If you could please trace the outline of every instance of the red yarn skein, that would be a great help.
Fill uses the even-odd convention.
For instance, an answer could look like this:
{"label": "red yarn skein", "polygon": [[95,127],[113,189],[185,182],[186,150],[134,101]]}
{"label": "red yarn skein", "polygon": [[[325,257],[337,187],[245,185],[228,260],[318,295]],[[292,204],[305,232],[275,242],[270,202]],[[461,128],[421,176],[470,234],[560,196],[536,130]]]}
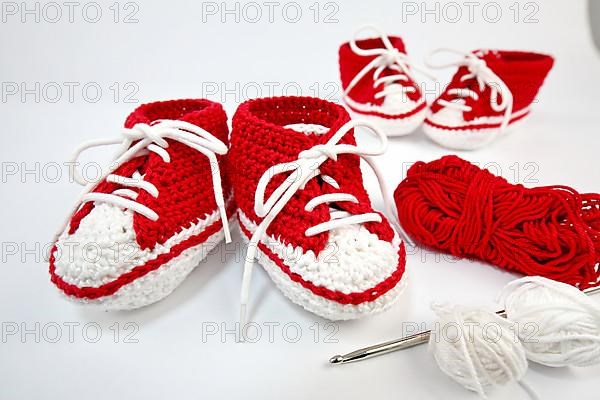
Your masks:
{"label": "red yarn skein", "polygon": [[485,261],[506,270],[516,271],[526,275],[539,275],[576,286],[581,289],[600,284],[598,267],[600,262],[600,194],[580,194],[572,188],[564,186],[553,186],[530,188],[513,184],[456,156],[446,156],[428,163],[418,162],[409,169],[406,179],[400,183],[394,194],[400,222],[409,235],[422,244],[459,257],[471,257]]}

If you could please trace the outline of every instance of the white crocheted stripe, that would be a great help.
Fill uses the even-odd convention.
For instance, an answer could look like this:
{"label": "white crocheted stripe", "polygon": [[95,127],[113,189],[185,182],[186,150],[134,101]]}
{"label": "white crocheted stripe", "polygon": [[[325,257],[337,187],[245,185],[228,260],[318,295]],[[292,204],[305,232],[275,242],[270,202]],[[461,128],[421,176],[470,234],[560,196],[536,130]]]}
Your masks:
{"label": "white crocheted stripe", "polygon": [[375,115],[363,114],[357,111],[351,109],[350,112],[353,118],[358,118],[368,120],[376,123],[378,127],[384,131],[387,136],[401,136],[409,134],[415,131],[424,121],[427,115],[427,108],[425,108],[420,111],[408,117],[402,118],[388,118],[380,117]]}
{"label": "white crocheted stripe", "polygon": [[[461,110],[448,107],[443,107],[438,111],[429,115],[427,119],[438,125],[450,128],[462,127],[469,125],[496,124],[501,124],[504,118],[503,116],[482,116],[470,121],[465,121],[463,111]],[[527,107],[511,113],[511,119],[516,119],[529,112],[531,108]],[[486,129],[476,129],[479,130],[487,131],[496,128],[488,128]],[[424,125],[428,125],[426,121]]]}
{"label": "white crocheted stripe", "polygon": [[[168,296],[209,253],[218,244],[223,240],[225,232],[221,229],[212,235],[203,243],[187,249],[180,254],[158,268],[128,284],[124,285],[113,295],[107,296],[92,300],[79,298],[66,295],[63,291],[59,291],[66,299],[85,305],[108,310],[126,310],[138,308],[152,304]],[[234,219],[229,222],[233,223]]]}
{"label": "white crocheted stripe", "polygon": [[[406,272],[392,289],[370,302],[364,302],[357,305],[340,303],[315,294],[297,282],[293,281],[272,259],[258,248],[257,253],[258,261],[285,296],[308,311],[330,320],[349,320],[384,311],[393,305],[400,297],[406,286]],[[251,231],[252,222],[238,209],[238,222]],[[275,253],[275,247],[286,248],[282,245],[270,246],[266,241],[261,241]],[[244,240],[248,242],[248,238],[241,229]],[[283,262],[291,268],[289,259]],[[393,268],[397,267],[397,257]],[[267,241],[273,241],[272,237]]]}
{"label": "white crocheted stripe", "polygon": [[372,113],[374,112],[384,114],[392,117],[396,115],[408,113],[420,107],[424,102],[424,100],[416,101],[411,100],[405,95],[400,93],[395,95],[389,95],[385,97],[381,105],[378,105],[370,103],[362,103],[358,102],[347,95],[343,95],[343,99],[346,104],[356,112]]}
{"label": "white crocheted stripe", "polygon": [[[291,272],[300,275],[304,281],[332,290],[348,294],[367,291],[388,278],[396,271],[399,259],[398,252],[402,242],[396,233],[392,243],[381,240],[362,226],[358,225],[331,230],[329,234],[328,242],[318,256],[311,250],[305,252],[300,246],[295,247],[290,244],[286,245],[272,236],[265,236],[260,241],[265,245],[289,267]],[[242,211],[238,209],[239,220],[243,227],[252,233],[256,228],[256,224],[247,217]]]}
{"label": "white crocheted stripe", "polygon": [[[116,279],[138,266],[143,265],[163,254],[169,253],[172,247],[192,237],[200,234],[209,226],[219,220],[220,214],[217,210],[178,232],[162,244],[158,244],[152,249],[141,249],[136,240],[136,235],[133,225],[133,212],[128,209],[123,209],[117,206],[103,203],[95,203],[94,207],[90,213],[83,218],[77,230],[71,235],[65,230],[57,242],[58,253],[55,252],[55,274],[67,283],[80,287],[99,287]],[[230,204],[230,198],[225,204]]]}
{"label": "white crocheted stripe", "polygon": [[500,127],[493,128],[477,129],[450,130],[436,127],[426,123],[423,126],[423,132],[432,140],[445,148],[457,150],[472,150],[480,148],[491,142],[500,135],[505,135],[511,132],[514,127],[519,125],[527,120],[527,115],[518,120],[509,124],[503,132]]}

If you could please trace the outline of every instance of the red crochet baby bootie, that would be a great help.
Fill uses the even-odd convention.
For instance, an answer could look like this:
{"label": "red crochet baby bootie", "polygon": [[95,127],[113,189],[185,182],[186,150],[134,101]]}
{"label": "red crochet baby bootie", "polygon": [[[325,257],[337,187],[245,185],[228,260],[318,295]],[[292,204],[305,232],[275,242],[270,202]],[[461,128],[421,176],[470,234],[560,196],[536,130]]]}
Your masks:
{"label": "red crochet baby bootie", "polygon": [[[360,157],[382,154],[388,145],[386,136],[369,122],[352,122],[343,107],[320,99],[305,97],[282,97],[251,100],[241,105],[234,116],[229,160],[232,166],[230,173],[243,237],[250,242],[246,259],[242,289],[242,324],[244,320],[252,267],[256,258],[279,288],[293,302],[318,315],[332,320],[356,318],[386,309],[398,298],[404,286],[405,249],[402,241],[383,215],[374,211],[362,181]],[[356,145],[353,129],[356,125],[366,127],[382,141],[379,147],[371,149]],[[391,201],[386,197],[386,205],[391,211]],[[379,178],[380,174],[370,162]]]}
{"label": "red crochet baby bootie", "polygon": [[421,91],[413,76],[414,67],[408,59],[403,41],[398,37],[389,37],[372,27],[367,27],[377,33],[380,37],[358,40],[354,39],[342,45],[339,50],[339,61],[342,85],[344,90],[344,102],[357,115],[377,123],[388,136],[406,135],[415,130],[423,121],[426,115],[426,103]]}
{"label": "red crochet baby bootie", "polygon": [[51,280],[68,298],[87,303],[99,304],[108,309],[130,309],[144,306],[162,299],[178,286],[189,273],[224,236],[229,240],[228,216],[235,209],[225,210],[230,206],[231,191],[230,186],[219,170],[227,149],[228,132],[226,115],[221,105],[205,100],[176,100],[142,105],[127,118],[121,137],[113,140],[97,140],[82,145],[72,158],[74,162],[81,152],[91,147],[113,144],[121,144],[114,161],[98,180],[90,182],[73,169],[73,178],[79,183],[87,185],[61,230],[50,259]]}
{"label": "red crochet baby bootie", "polygon": [[435,52],[445,51],[459,54],[462,58],[455,63],[440,65],[429,65],[434,68],[440,68],[456,65],[460,67],[445,90],[431,106],[430,113],[425,121],[423,130],[432,140],[445,147],[453,149],[468,150],[479,148],[489,143],[501,132],[518,121],[522,121],[529,113],[530,107],[553,63],[553,57],[542,54],[517,51],[479,50],[472,53],[463,53],[448,49],[441,49]]}

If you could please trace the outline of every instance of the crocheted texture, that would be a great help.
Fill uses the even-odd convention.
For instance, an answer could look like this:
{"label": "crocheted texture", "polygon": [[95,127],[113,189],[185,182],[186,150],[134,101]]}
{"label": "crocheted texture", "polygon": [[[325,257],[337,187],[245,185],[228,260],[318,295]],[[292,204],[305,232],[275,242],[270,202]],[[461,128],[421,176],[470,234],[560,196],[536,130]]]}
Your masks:
{"label": "crocheted texture", "polygon": [[[425,121],[425,132],[435,135],[437,130],[448,130],[456,134],[466,131],[477,131],[492,130],[502,127],[504,118],[508,118],[504,125],[509,125],[524,118],[529,112],[529,107],[534,100],[545,78],[553,65],[553,58],[547,55],[528,52],[492,50],[477,50],[471,54],[472,59],[465,58],[452,79],[444,91],[430,106],[430,114]],[[506,107],[494,107],[495,102],[499,104],[510,101],[510,113],[505,115]],[[486,67],[501,80],[499,81],[485,72]],[[446,103],[457,102],[463,106],[451,108]],[[481,60],[482,65],[476,65],[473,60]],[[457,146],[446,146],[453,148],[462,148],[459,143]],[[503,87],[511,93],[503,93]],[[472,91],[472,96],[465,95]]]}
{"label": "crocheted texture", "polygon": [[[381,215],[382,222],[368,222],[358,226],[334,229],[311,236],[305,235],[306,229],[331,220],[332,208],[354,215],[375,212],[362,183],[359,156],[341,153],[336,160],[328,159],[319,168],[322,176],[328,176],[337,183],[337,188],[318,177],[309,180],[306,185],[295,193],[268,227],[258,247],[260,251],[259,261],[269,272],[280,288],[286,281],[287,289],[282,291],[295,302],[320,315],[333,319],[355,318],[362,313],[381,311],[385,305],[360,308],[360,304],[373,301],[398,285],[404,273],[404,246],[386,219]],[[234,116],[229,157],[229,171],[243,234],[248,238],[263,219],[255,213],[255,196],[259,180],[266,170],[275,165],[298,160],[301,151],[326,143],[350,118],[343,107],[320,99],[305,97],[279,97],[247,101],[241,105]],[[358,202],[342,201],[335,204],[321,204],[310,210],[305,209],[306,204],[317,195],[347,193],[355,197]],[[286,178],[286,174],[279,174],[273,177],[264,192],[267,199]],[[330,304],[326,305],[322,298],[341,304],[358,306],[351,311],[346,307],[333,312]],[[356,145],[354,135],[352,130],[341,138],[340,143]],[[280,270],[276,279],[271,270],[275,264]],[[265,257],[271,260],[268,268],[265,264]],[[305,131],[313,125],[314,131]],[[392,302],[397,295],[387,301]],[[295,290],[291,296],[289,290]]]}
{"label": "crocheted texture", "polygon": [[[156,151],[145,151],[119,166],[112,174],[128,177],[138,175],[157,189],[156,198],[149,190],[120,184],[106,179],[98,183],[90,192],[108,194],[121,191],[133,192],[134,201],[152,209],[159,216],[155,221],[130,209],[97,201],[84,203],[73,215],[66,229],[60,236],[51,254],[50,265],[51,280],[62,292],[71,298],[100,303],[107,308],[137,308],[161,299],[172,291],[223,236],[223,227],[214,194],[212,169],[207,156],[179,141],[166,138],[167,146],[161,146],[167,161]],[[139,107],[126,119],[125,128],[133,128],[138,124],[154,125],[158,120],[174,120],[185,121],[204,129],[226,145],[228,141],[227,117],[221,105],[205,100],[178,100],[146,104]],[[221,181],[225,198],[231,198],[231,186],[221,169]],[[235,212],[230,201],[225,201],[229,205],[228,216]],[[217,156],[218,164],[223,163],[223,157]]]}
{"label": "crocheted texture", "polygon": [[[405,264],[405,250],[396,236],[393,246],[373,238],[365,228],[357,230],[342,229],[333,233],[328,248],[316,257],[311,251],[304,253],[302,249],[287,246],[271,237],[258,243],[258,260],[285,296],[307,310],[330,320],[342,320],[355,319],[361,316],[384,311],[393,305],[399,298],[406,285],[406,281],[403,277],[404,268],[397,268],[398,263]],[[243,239],[247,242],[255,228],[242,212],[238,210],[238,218]],[[373,262],[373,253],[379,250],[380,258],[385,262]],[[401,249],[397,255],[389,247]],[[366,250],[370,247],[380,248]]]}
{"label": "crocheted texture", "polygon": [[[224,232],[219,223],[215,223],[198,235],[190,238],[172,248],[169,253],[154,255],[152,259],[125,272],[116,279],[98,287],[79,287],[65,281],[60,282],[61,292],[68,299],[87,305],[96,305],[107,310],[124,310],[133,309],[159,301],[171,293],[187,276],[224,238]],[[55,256],[57,249],[53,249],[52,256],[52,262],[56,262]]]}
{"label": "crocheted texture", "polygon": [[[339,51],[339,65],[342,87],[346,89],[355,76],[370,62],[374,60],[377,56],[362,56],[355,53],[351,48],[348,41],[340,46]],[[372,74],[368,74],[356,84],[349,94],[356,101],[360,103],[368,103],[376,105],[382,105],[384,98],[377,99],[373,95],[381,88],[373,88],[373,83]],[[384,48],[384,44],[381,38],[368,38],[370,39],[357,40],[356,43],[360,48],[367,49],[375,49]],[[404,54],[407,53],[401,37],[389,36],[390,41],[395,49]],[[406,93],[409,99],[416,102],[421,99],[421,94],[419,86],[414,82],[406,82],[406,85],[414,87],[416,91],[412,93]],[[386,70],[380,76],[389,76],[397,73],[398,71]]]}
{"label": "crocheted texture", "polygon": [[410,133],[422,123],[426,115],[427,106],[420,89],[412,75],[412,68],[406,54],[404,44],[399,37],[388,37],[375,28],[371,27],[380,37],[360,40],[353,40],[342,45],[339,50],[339,58],[340,72],[344,94],[343,99],[345,103],[351,110],[362,118],[376,123],[389,136],[398,136]]}
{"label": "crocheted texture", "polygon": [[510,184],[506,180],[455,156],[446,156],[438,160],[427,163],[417,162],[409,169],[406,179],[400,183],[394,194],[400,222],[409,235],[419,242],[435,249],[461,257],[471,257],[486,261],[500,268],[528,275],[539,275],[584,289],[599,284],[600,242],[600,194],[580,194],[572,188],[561,186],[531,188]]}
{"label": "crocheted texture", "polygon": [[[581,367],[600,363],[600,305],[589,296],[574,287],[542,277],[523,277],[508,284],[502,291],[499,297],[509,320],[515,322],[519,336],[522,341],[529,360],[552,367],[577,366]],[[535,331],[530,330],[533,325]]]}
{"label": "crocheted texture", "polygon": [[[533,101],[553,65],[553,58],[548,55],[536,53],[519,51],[487,50],[480,50],[472,52],[480,57],[486,64],[508,87],[513,95],[513,113],[529,106]],[[472,110],[463,113],[465,121],[472,121],[480,117],[502,115],[502,111],[496,111],[491,108],[490,98],[492,94],[492,88],[486,85],[484,91],[480,91],[475,80],[461,81],[462,77],[470,73],[467,67],[459,68],[444,91],[431,106],[432,114],[437,112],[444,107],[438,103],[440,99],[451,100],[455,97],[448,92],[454,88],[469,88],[479,94],[479,99],[465,98],[466,105],[472,107]]]}
{"label": "crocheted texture", "polygon": [[[136,200],[156,211],[161,217],[155,222],[138,214],[134,214],[134,228],[136,232],[136,240],[142,249],[153,249],[156,244],[161,244],[200,216],[211,214],[217,207],[214,197],[206,194],[213,192],[212,174],[208,158],[196,150],[181,143],[168,139],[169,146],[167,150],[172,160],[166,164],[155,152],[130,160],[114,172],[118,175],[129,176],[135,171],[139,169],[145,180],[154,184],[161,194],[155,198],[147,191],[140,191]],[[138,107],[126,120],[125,127],[130,128],[139,123],[149,123],[162,119],[173,119],[186,121],[203,128],[228,145],[227,116],[220,104],[201,99],[190,99],[149,103]],[[94,207],[94,203],[87,203],[72,217],[69,234],[73,234],[77,229],[81,220],[86,217]],[[118,184],[104,181],[99,183],[93,191],[103,193],[110,193],[119,188]],[[221,170],[221,178],[224,194],[231,191],[227,175]],[[220,164],[222,157],[216,156]]]}
{"label": "crocheted texture", "polygon": [[364,27],[359,32],[369,29],[380,37],[359,40],[355,38],[341,46],[339,50],[339,58],[340,72],[344,94],[343,99],[345,103],[351,110],[362,118],[376,123],[389,136],[398,136],[411,133],[422,123],[426,115],[427,106],[420,89],[413,76],[413,68],[407,56],[403,41],[398,37],[389,37],[374,27]]}
{"label": "crocheted texture", "polygon": [[439,319],[432,330],[429,342],[429,347],[440,369],[448,376],[468,389],[477,392],[482,398],[486,398],[486,394],[493,386],[502,385],[514,380],[520,381],[526,373],[528,365],[525,350],[520,341],[516,339],[514,323],[503,318],[494,313],[481,310],[443,304],[436,304],[432,306]]}

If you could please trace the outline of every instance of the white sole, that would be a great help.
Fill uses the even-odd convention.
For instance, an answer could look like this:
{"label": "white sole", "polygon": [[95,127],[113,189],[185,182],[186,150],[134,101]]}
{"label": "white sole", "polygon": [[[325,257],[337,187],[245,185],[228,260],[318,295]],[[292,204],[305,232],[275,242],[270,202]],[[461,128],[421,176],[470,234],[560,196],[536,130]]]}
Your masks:
{"label": "white sole", "polygon": [[486,146],[500,136],[505,136],[510,133],[521,124],[529,118],[525,116],[511,123],[503,130],[499,128],[475,129],[463,130],[439,128],[431,125],[426,122],[423,125],[423,132],[433,141],[443,147],[454,150],[475,150]]}

